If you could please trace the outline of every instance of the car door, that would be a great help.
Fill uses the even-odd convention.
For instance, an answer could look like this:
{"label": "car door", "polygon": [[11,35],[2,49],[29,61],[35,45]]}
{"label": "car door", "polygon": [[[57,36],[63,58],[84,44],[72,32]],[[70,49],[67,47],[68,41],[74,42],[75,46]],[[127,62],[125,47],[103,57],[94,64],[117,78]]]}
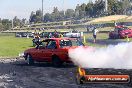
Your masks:
{"label": "car door", "polygon": [[35,58],[33,58],[37,61],[46,61],[46,53],[45,55],[46,49],[45,42],[44,42],[35,48],[37,49],[35,51],[34,49],[34,54]]}
{"label": "car door", "polygon": [[57,45],[57,44],[55,40],[50,40],[47,46],[46,52],[45,52],[47,60],[50,61],[52,60],[52,56],[55,51],[56,53]]}

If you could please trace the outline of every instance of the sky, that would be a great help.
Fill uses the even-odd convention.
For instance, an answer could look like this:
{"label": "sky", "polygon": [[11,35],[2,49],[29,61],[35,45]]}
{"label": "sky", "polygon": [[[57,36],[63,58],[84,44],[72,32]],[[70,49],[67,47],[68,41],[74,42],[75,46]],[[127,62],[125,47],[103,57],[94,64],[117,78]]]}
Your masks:
{"label": "sky", "polygon": [[[5,19],[13,19],[15,15],[16,16],[20,19],[24,18],[29,19],[29,17],[32,11],[35,11],[42,8],[42,0],[0,0],[0,18]],[[87,3],[90,1],[88,0],[43,0],[44,9],[43,12],[45,13],[49,12],[47,13],[51,13],[53,11],[53,7],[58,7],[59,10],[74,9],[75,9],[76,5],[79,4],[81,5],[83,3]],[[95,0],[91,0],[93,1]]]}

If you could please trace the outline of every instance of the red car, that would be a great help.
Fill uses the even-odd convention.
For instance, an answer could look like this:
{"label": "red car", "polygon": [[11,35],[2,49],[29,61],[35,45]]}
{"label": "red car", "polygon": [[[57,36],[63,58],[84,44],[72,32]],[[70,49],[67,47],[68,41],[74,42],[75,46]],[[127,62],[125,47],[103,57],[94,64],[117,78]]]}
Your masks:
{"label": "red car", "polygon": [[125,27],[121,25],[122,26],[116,26],[114,31],[111,31],[109,34],[109,38],[112,39],[117,39],[129,37],[129,38],[132,37],[132,30],[130,29],[131,28]]}
{"label": "red car", "polygon": [[53,62],[51,63],[55,66],[59,66],[64,62],[71,62],[68,56],[68,50],[72,48],[72,49],[77,47],[80,46],[84,46],[84,45],[80,40],[71,38],[48,38],[50,39],[46,39],[42,41],[40,45],[39,45],[35,48],[30,48],[32,49],[25,50],[24,55],[24,57],[28,64],[30,65],[34,64],[34,61],[41,62]]}

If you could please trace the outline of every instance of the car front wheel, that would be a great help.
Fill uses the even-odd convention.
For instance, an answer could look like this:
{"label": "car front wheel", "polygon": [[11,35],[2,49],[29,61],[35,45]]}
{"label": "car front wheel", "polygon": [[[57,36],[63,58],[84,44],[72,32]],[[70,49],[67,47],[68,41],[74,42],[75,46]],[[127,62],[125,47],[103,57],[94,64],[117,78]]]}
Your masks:
{"label": "car front wheel", "polygon": [[27,62],[28,65],[33,65],[34,64],[34,60],[33,60],[31,55],[29,53],[27,56],[27,60],[26,58]]}
{"label": "car front wheel", "polygon": [[52,58],[52,62],[53,66],[58,67],[62,65],[62,62],[59,57],[55,56],[53,57]]}

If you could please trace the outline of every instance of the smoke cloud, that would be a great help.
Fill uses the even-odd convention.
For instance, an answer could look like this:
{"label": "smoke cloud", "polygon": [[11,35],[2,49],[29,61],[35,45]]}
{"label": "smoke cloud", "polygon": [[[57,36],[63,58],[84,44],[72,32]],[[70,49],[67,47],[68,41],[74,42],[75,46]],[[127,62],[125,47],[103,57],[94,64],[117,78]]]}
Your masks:
{"label": "smoke cloud", "polygon": [[106,68],[123,69],[132,69],[132,42],[128,43],[121,43],[117,45],[113,46],[115,45],[110,45],[107,47],[100,48],[88,47],[87,48],[81,47],[74,49],[70,49],[69,52],[69,56],[74,63],[76,65],[86,68]]}

